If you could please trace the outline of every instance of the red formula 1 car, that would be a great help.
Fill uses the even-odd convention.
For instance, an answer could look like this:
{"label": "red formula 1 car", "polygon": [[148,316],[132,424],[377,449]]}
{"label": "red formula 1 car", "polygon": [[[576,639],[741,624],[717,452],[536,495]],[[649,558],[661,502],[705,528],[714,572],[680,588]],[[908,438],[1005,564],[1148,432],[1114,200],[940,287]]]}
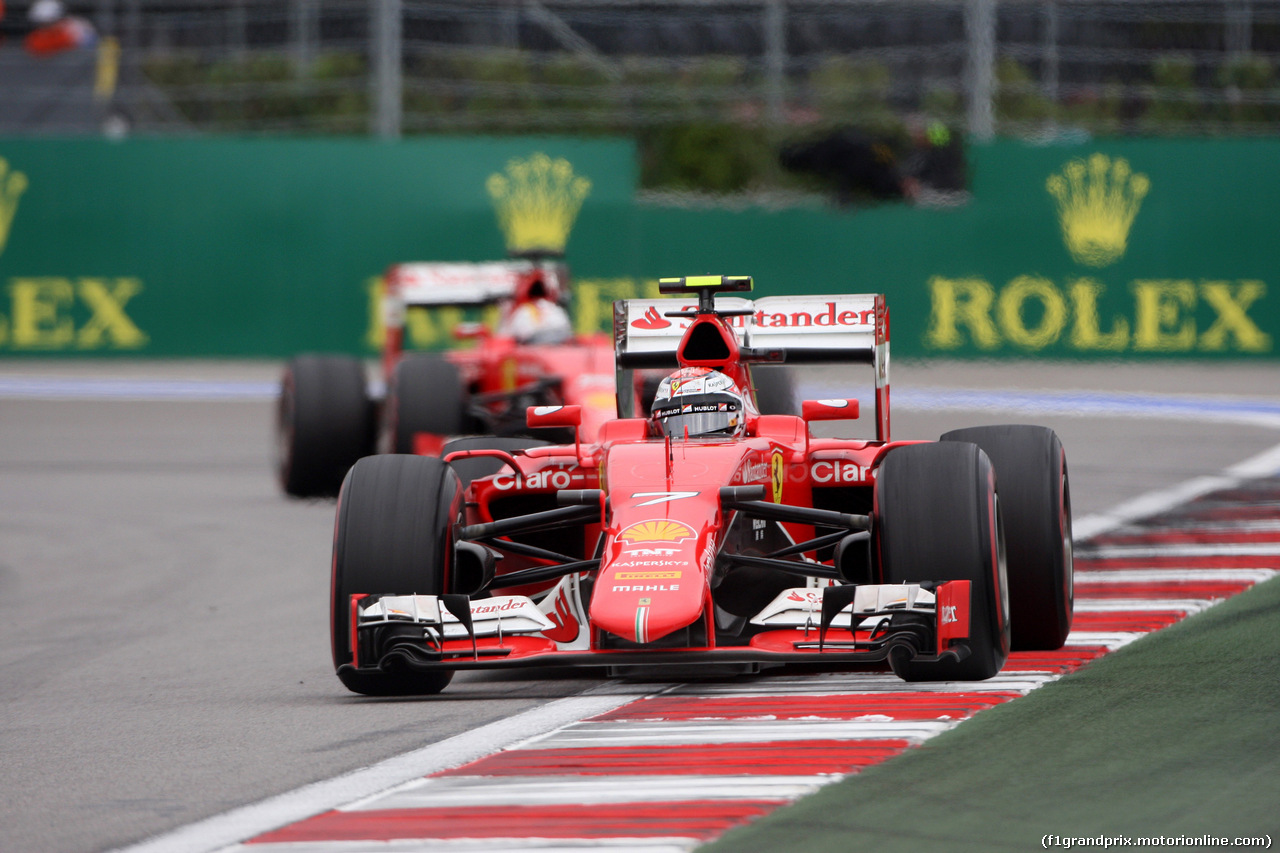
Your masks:
{"label": "red formula 1 car", "polygon": [[[984,680],[1001,670],[1010,649],[1054,649],[1064,644],[1072,619],[1071,513],[1065,453],[1053,431],[1035,426],[979,427],[948,433],[938,442],[889,441],[888,314],[881,295],[717,299],[715,293],[750,290],[747,277],[702,276],[661,281],[661,291],[681,298],[616,302],[614,325],[618,388],[632,388],[634,369],[677,368],[658,388],[648,417],[637,417],[625,393],[619,417],[602,424],[592,439],[511,449],[476,445],[438,458],[392,454],[361,459],[348,473],[339,496],[332,567],[332,650],[338,677],[350,690],[375,696],[441,691],[457,670],[539,666],[597,666],[623,676],[664,668],[720,674],[798,662],[839,668],[884,662],[905,680]],[[751,388],[753,367],[786,363],[865,363],[874,370],[876,439],[815,438],[810,424],[858,417],[857,399],[804,401],[801,416],[760,414]],[[577,405],[531,407],[529,427],[580,428],[584,411]]]}
{"label": "red formula 1 car", "polygon": [[[358,458],[378,452],[439,455],[448,437],[463,435],[509,436],[526,434],[525,410],[532,405],[572,404],[582,407],[582,435],[594,436],[599,424],[615,415],[613,352],[608,335],[574,335],[566,312],[568,272],[563,264],[545,258],[485,263],[411,263],[395,265],[387,272],[384,311],[386,338],[382,359],[384,396],[367,392],[364,362],[351,356],[305,355],[289,361],[282,380],[277,419],[277,469],[283,490],[294,496],[335,495],[348,469]],[[407,311],[416,308],[453,308],[460,320],[463,309],[497,309],[497,332],[482,323],[457,323],[453,331],[456,338],[476,340],[476,346],[444,353],[404,352]]]}

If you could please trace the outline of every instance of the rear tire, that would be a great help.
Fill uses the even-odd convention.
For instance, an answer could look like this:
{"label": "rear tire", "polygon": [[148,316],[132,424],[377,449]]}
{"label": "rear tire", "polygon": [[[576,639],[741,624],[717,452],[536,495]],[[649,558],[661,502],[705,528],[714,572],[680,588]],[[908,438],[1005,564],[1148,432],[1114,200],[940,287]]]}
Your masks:
{"label": "rear tire", "polygon": [[757,405],[761,414],[799,415],[799,409],[796,403],[796,396],[792,372],[784,367],[759,365],[752,368],[752,378],[755,384]]}
{"label": "rear tire", "polygon": [[1055,650],[1064,646],[1073,618],[1073,548],[1069,483],[1065,453],[1061,442],[1051,428],[1022,425],[999,425],[952,430],[941,437],[944,442],[973,442],[983,449],[995,467],[1002,504],[1006,541],[1010,605],[1012,614],[1012,650]]}
{"label": "rear tire", "polygon": [[987,456],[974,444],[938,443],[901,446],[890,451],[881,463],[875,486],[874,533],[878,545],[882,583],[959,580],[971,581],[969,655],[961,661],[946,660],[935,662],[889,660],[894,673],[908,681],[982,680],[995,676],[1003,666],[1009,653],[1009,617],[999,505],[996,494],[994,473]]}
{"label": "rear tire", "polygon": [[[449,590],[448,576],[451,566],[453,524],[461,520],[464,494],[455,471],[434,457],[384,455],[362,458],[348,473],[339,497],[335,531],[331,594],[331,643],[335,668],[351,662],[349,597],[353,594],[443,594]],[[338,676],[351,691],[374,696],[433,694],[442,690],[452,680],[453,672],[358,672],[347,669]]]}
{"label": "rear tire", "polygon": [[281,487],[287,494],[297,497],[320,497],[336,495],[349,468],[361,457],[373,452],[372,406],[367,392],[364,365],[356,357],[305,355],[290,360],[286,366],[277,403],[276,420],[276,470]]}
{"label": "rear tire", "polygon": [[421,431],[442,436],[454,436],[466,432],[466,393],[459,369],[439,355],[415,354],[404,357],[395,367],[387,392],[384,411],[384,448],[387,453],[410,454],[415,452],[415,435]]}

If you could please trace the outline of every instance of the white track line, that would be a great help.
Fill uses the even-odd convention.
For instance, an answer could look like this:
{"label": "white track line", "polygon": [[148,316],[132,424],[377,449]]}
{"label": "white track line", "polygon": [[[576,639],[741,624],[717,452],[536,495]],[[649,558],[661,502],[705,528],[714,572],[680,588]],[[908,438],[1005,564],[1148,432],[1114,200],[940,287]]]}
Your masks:
{"label": "white track line", "polygon": [[393,792],[342,807],[343,811],[437,808],[493,805],[497,803],[519,803],[527,805],[667,802],[685,800],[748,799],[795,800],[840,777],[813,774],[733,776],[723,775],[611,775],[592,775],[511,777],[440,777],[414,781]]}
{"label": "white track line", "polygon": [[1216,490],[1234,487],[1247,480],[1280,473],[1280,444],[1229,468],[1221,475],[1198,477],[1167,489],[1152,491],[1103,512],[1073,520],[1073,537],[1082,540],[1089,539],[1142,518],[1160,513]]}
{"label": "white track line", "polygon": [[315,783],[166,833],[132,846],[120,848],[120,853],[208,853],[279,827],[395,787],[414,779],[473,761],[571,723],[615,709],[645,695],[661,691],[663,685],[646,685],[642,690],[602,693],[590,691],[577,696],[567,697],[431,745],[325,781]]}
{"label": "white track line", "polygon": [[543,853],[583,853],[587,851],[606,851],[610,853],[685,853],[705,842],[693,837],[642,838],[534,839],[519,838],[449,839],[419,839],[383,841],[345,841],[262,843],[243,849],[237,848],[235,853],[510,853],[515,850]]}

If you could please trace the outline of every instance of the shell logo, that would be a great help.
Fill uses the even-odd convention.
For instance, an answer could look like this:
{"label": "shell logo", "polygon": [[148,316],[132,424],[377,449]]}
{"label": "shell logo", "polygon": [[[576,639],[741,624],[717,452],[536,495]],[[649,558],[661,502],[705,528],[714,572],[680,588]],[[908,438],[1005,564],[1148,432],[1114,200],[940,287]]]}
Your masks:
{"label": "shell logo", "polygon": [[694,530],[686,524],[670,520],[649,520],[630,525],[619,534],[616,539],[630,543],[668,542],[675,543],[690,539],[696,536]]}

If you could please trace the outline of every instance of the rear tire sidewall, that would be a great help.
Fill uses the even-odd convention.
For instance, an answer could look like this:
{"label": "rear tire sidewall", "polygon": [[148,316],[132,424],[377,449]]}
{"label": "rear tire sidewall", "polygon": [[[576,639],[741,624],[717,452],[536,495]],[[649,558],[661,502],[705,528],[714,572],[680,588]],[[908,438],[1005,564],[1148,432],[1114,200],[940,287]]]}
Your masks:
{"label": "rear tire sidewall", "polygon": [[981,680],[997,675],[1008,657],[1010,624],[1000,519],[1001,507],[996,491],[994,472],[985,454],[973,444],[914,444],[892,449],[881,463],[875,484],[874,533],[881,582],[890,584],[929,581],[970,580],[970,654],[961,661],[943,660],[937,662],[889,660],[894,673],[908,681]]}
{"label": "rear tire sidewall", "polygon": [[303,355],[289,361],[283,374],[276,410],[276,442],[275,465],[280,486],[287,494],[297,497],[330,497],[337,494],[347,470],[361,457],[373,451],[371,402],[367,392],[364,365],[358,358],[340,356]]}
{"label": "rear tire sidewall", "polygon": [[973,442],[991,458],[1003,504],[1012,617],[1012,650],[1054,650],[1063,647],[1070,630],[1073,616],[1073,547],[1069,481],[1064,446],[1051,428],[1027,425],[1001,425],[967,428],[948,432],[940,439],[945,442]]}
{"label": "rear tire sidewall", "polygon": [[752,378],[755,388],[757,408],[761,414],[797,415],[800,413],[796,401],[795,385],[792,371],[786,367],[758,365],[752,368]]}
{"label": "rear tire sidewall", "polygon": [[458,367],[439,355],[431,354],[414,354],[406,356],[396,365],[387,391],[384,416],[383,450],[389,453],[410,454],[415,452],[415,437],[420,431],[446,437],[466,433],[466,390]]}
{"label": "rear tire sidewall", "polygon": [[[462,517],[463,490],[455,472],[438,458],[400,455],[383,455],[363,458],[350,470],[340,493],[335,525],[331,596],[331,646],[335,668],[350,663],[350,595],[357,594],[439,595],[449,591],[452,565],[453,527]],[[447,686],[453,672],[353,672],[346,670],[339,675],[350,690],[370,695],[398,695],[435,693]]]}

